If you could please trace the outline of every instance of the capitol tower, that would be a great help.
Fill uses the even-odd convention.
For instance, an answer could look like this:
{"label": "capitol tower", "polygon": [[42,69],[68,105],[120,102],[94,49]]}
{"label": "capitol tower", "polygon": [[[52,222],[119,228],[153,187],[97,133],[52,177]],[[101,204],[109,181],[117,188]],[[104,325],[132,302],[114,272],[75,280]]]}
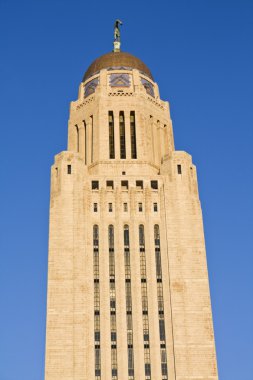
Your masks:
{"label": "capitol tower", "polygon": [[88,68],[79,87],[78,100],[71,102],[68,129],[68,149],[55,156],[55,161],[51,170],[51,184],[47,308],[45,380],[218,380],[201,206],[199,198],[196,170],[188,153],[175,150],[169,102],[161,100],[158,87],[148,67],[138,58],[120,50],[119,19],[115,24],[114,51],[97,58]]}

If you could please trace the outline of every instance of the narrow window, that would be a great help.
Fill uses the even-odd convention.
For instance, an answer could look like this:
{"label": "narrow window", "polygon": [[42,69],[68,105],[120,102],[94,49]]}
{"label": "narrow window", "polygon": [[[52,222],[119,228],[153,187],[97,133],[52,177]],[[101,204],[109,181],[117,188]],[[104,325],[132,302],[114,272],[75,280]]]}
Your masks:
{"label": "narrow window", "polygon": [[136,112],[132,111],[130,113],[130,125],[131,143],[131,157],[132,159],[136,159],[137,158],[136,145],[136,135],[135,118],[135,113]]}
{"label": "narrow window", "polygon": [[71,165],[67,165],[67,174],[71,174]]}
{"label": "narrow window", "polygon": [[177,170],[178,174],[182,174],[182,169],[180,164],[178,165],[177,166]]}
{"label": "narrow window", "polygon": [[127,212],[128,210],[128,205],[129,204],[125,203],[123,205],[124,212]]}
{"label": "narrow window", "polygon": [[164,321],[165,320],[161,319],[159,321],[159,327],[160,337],[160,341],[165,341],[165,330]]}
{"label": "narrow window", "polygon": [[113,225],[110,225],[108,229],[108,236],[109,244],[109,248],[114,248],[114,229]]}
{"label": "narrow window", "polygon": [[99,240],[98,242],[99,237],[98,226],[96,225],[94,225],[93,230],[93,241],[94,247],[97,246],[98,246]]}
{"label": "narrow window", "polygon": [[142,190],[143,188],[143,181],[138,180],[137,179],[136,184],[137,189]]}
{"label": "narrow window", "polygon": [[150,363],[145,363],[145,375],[146,377],[150,377],[151,375],[151,368]]}
{"label": "narrow window", "polygon": [[122,190],[128,190],[128,181],[121,181],[121,186]]}
{"label": "narrow window", "polygon": [[90,124],[91,122],[91,164],[93,161],[93,139],[94,141],[93,133],[94,135],[93,126],[93,116],[91,116],[90,119],[91,119]]}
{"label": "narrow window", "polygon": [[157,190],[158,188],[158,181],[152,180],[151,183],[151,189],[153,189]]}
{"label": "narrow window", "polygon": [[[117,370],[116,368],[112,368],[112,375],[113,379],[116,379],[117,375]],[[115,362],[116,364],[116,360],[113,358],[116,357],[116,356],[112,351],[112,365],[116,365]]]}
{"label": "narrow window", "polygon": [[140,203],[142,202],[138,203],[138,208],[139,212],[142,212],[143,210],[142,203]]}
{"label": "narrow window", "polygon": [[98,205],[99,204],[95,203],[93,205],[93,211],[96,212],[98,211]]}
{"label": "narrow window", "polygon": [[113,211],[112,203],[109,203],[108,206],[108,211],[111,212]]}
{"label": "narrow window", "polygon": [[85,166],[87,163],[87,136],[86,129],[86,125],[85,121],[83,121],[84,125],[84,135],[85,143],[84,141],[85,147]]}
{"label": "narrow window", "polygon": [[139,244],[140,246],[144,246],[145,245],[144,238],[144,227],[145,226],[141,225],[139,227]]}
{"label": "narrow window", "polygon": [[108,112],[109,124],[109,157],[110,159],[114,159],[115,157],[115,152],[114,135],[114,121],[113,112],[111,111]]}
{"label": "narrow window", "polygon": [[126,158],[126,154],[125,137],[125,123],[124,112],[122,111],[120,111],[119,116],[119,121],[120,139],[120,157],[121,159],[125,159]]}
{"label": "narrow window", "polygon": [[95,331],[95,341],[98,342],[100,341],[100,331]]}
{"label": "narrow window", "polygon": [[111,332],[111,341],[116,341],[116,332]]}
{"label": "narrow window", "polygon": [[160,239],[159,230],[159,226],[157,225],[154,226],[154,231],[155,245],[160,245]]}
{"label": "narrow window", "polygon": [[92,190],[99,190],[99,181],[92,181]]}
{"label": "narrow window", "polygon": [[125,225],[124,228],[124,246],[127,246],[128,248],[129,244],[129,229],[128,225]]}
{"label": "narrow window", "polygon": [[106,181],[106,184],[107,190],[113,190],[114,189],[114,185],[113,181]]}
{"label": "narrow window", "polygon": [[165,375],[167,379],[167,363],[162,363],[162,374],[163,378]]}
{"label": "narrow window", "polygon": [[159,204],[155,203],[154,202],[153,207],[154,212],[157,212],[158,210],[158,205]]}
{"label": "narrow window", "polygon": [[79,152],[79,129],[77,124],[76,126],[76,130],[77,144],[77,152]]}

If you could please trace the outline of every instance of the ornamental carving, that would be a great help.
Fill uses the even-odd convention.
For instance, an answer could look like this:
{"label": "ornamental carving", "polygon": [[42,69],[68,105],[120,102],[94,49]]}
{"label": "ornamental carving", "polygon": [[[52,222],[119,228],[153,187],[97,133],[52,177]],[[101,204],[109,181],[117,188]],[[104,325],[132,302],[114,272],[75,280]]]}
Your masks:
{"label": "ornamental carving", "polygon": [[141,82],[143,85],[147,93],[148,94],[152,96],[153,98],[154,96],[154,87],[152,83],[147,80],[143,78],[141,78]]}
{"label": "ornamental carving", "polygon": [[128,74],[122,73],[124,74],[111,74],[110,77],[110,81],[109,83],[111,87],[130,87],[130,75]]}
{"label": "ornamental carving", "polygon": [[92,94],[93,93],[94,93],[97,86],[99,82],[99,78],[97,77],[85,84],[84,91],[84,96],[85,98]]}

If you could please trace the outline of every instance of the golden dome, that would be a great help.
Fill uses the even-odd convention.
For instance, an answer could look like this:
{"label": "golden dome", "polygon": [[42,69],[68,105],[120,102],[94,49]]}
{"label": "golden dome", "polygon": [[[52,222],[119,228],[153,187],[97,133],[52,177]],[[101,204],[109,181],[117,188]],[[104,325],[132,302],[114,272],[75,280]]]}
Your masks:
{"label": "golden dome", "polygon": [[106,54],[105,54],[95,60],[89,67],[84,75],[83,82],[96,73],[103,69],[110,68],[118,68],[122,67],[127,68],[136,69],[142,72],[151,79],[153,80],[152,74],[147,66],[139,59],[131,54],[124,52],[111,52]]}

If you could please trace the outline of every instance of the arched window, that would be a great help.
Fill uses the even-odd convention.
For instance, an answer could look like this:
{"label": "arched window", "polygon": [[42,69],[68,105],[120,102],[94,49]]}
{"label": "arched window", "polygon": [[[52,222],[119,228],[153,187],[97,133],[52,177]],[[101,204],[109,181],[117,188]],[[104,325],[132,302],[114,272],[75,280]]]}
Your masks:
{"label": "arched window", "polygon": [[124,225],[124,246],[129,246],[129,227],[128,225]]}
{"label": "arched window", "polygon": [[109,248],[114,248],[114,229],[113,225],[109,225],[108,230],[108,234]]}
{"label": "arched window", "polygon": [[125,135],[125,121],[124,112],[122,111],[120,111],[119,116],[119,122],[120,146],[120,157],[121,159],[125,159],[126,157],[126,152]]}
{"label": "arched window", "polygon": [[160,226],[156,225],[154,227],[154,233],[155,245],[160,245],[160,236],[159,227]]}
{"label": "arched window", "polygon": [[139,225],[139,244],[140,246],[144,246],[145,244],[144,231],[144,227],[143,225]]}
{"label": "arched window", "polygon": [[93,244],[94,246],[98,246],[99,244],[99,230],[98,225],[94,225],[93,228]]}

